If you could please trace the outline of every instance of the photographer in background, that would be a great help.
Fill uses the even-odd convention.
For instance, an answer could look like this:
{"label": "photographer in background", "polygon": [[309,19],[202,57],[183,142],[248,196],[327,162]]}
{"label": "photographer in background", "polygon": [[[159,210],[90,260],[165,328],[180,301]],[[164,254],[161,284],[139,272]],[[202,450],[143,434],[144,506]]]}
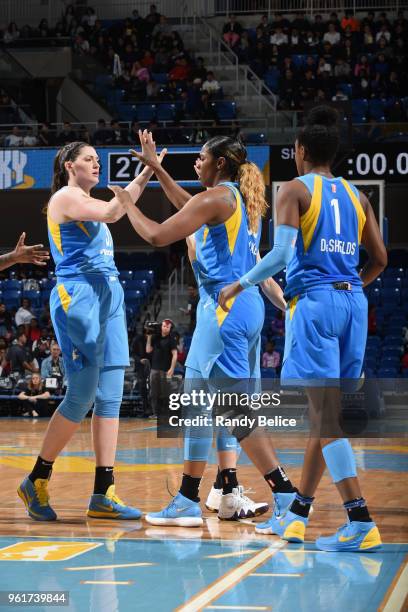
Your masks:
{"label": "photographer in background", "polygon": [[156,418],[160,411],[160,406],[163,401],[167,403],[169,394],[169,381],[173,375],[177,360],[177,341],[173,332],[174,324],[170,319],[164,319],[161,324],[148,322],[145,327],[147,332],[146,353],[151,356],[151,370],[150,377],[151,399],[151,416]]}
{"label": "photographer in background", "polygon": [[59,345],[55,341],[51,346],[51,355],[43,360],[41,366],[41,376],[46,382],[47,389],[52,389],[57,394],[61,392],[64,385],[65,373],[65,368]]}

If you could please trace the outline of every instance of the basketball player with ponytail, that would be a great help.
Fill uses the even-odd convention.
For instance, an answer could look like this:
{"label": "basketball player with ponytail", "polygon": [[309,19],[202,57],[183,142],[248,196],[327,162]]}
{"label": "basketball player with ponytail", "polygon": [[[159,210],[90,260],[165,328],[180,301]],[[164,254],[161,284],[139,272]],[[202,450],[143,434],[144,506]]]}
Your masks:
{"label": "basketball player with ponytail", "polygon": [[[170,201],[178,208],[178,212],[161,224],[150,220],[128,201],[125,210],[136,232],[153,246],[164,246],[195,234],[194,270],[200,287],[200,300],[197,310],[197,322],[186,364],[185,391],[200,390],[206,380],[210,388],[222,379],[228,393],[235,385],[241,390],[245,381],[260,381],[260,334],[264,320],[264,304],[257,287],[235,300],[228,315],[224,317],[217,306],[218,292],[227,280],[237,279],[257,263],[262,217],[266,211],[264,178],[257,166],[247,160],[246,150],[241,142],[227,137],[214,137],[203,146],[196,164],[201,183],[207,190],[192,197],[174,181],[156,160],[154,143],[151,134],[139,132],[143,153],[131,152],[141,161],[153,170]],[[185,432],[184,451],[184,471],[180,491],[165,509],[146,515],[147,522],[157,525],[200,526],[203,522],[198,493],[200,484],[212,444],[212,432],[203,432],[202,428],[191,427]],[[295,497],[294,489],[279,463],[269,438],[262,436],[253,436],[250,427],[236,427],[231,432],[271,486],[274,497],[276,514],[280,515]],[[243,506],[237,494],[236,465],[235,452],[220,452],[219,458],[224,497],[228,497],[219,518],[230,519],[243,517]],[[200,406],[201,414],[211,415],[204,406]]]}
{"label": "basketball player with ponytail", "polygon": [[[99,182],[100,163],[96,150],[85,142],[73,142],[63,147],[55,157],[51,197],[46,208],[50,246],[55,265],[57,283],[50,296],[50,308],[54,329],[62,352],[69,385],[65,396],[49,423],[38,458],[32,471],[19,487],[18,493],[26,506],[29,516],[35,520],[51,521],[56,519],[56,514],[50,505],[47,487],[54,461],[70,440],[92,407],[92,435],[96,461],[94,490],[87,513],[89,517],[113,519],[140,519],[141,510],[125,505],[115,494],[113,471],[116,449],[125,367],[129,364],[128,343],[123,294],[113,256],[113,241],[107,224],[116,222],[125,214],[124,195],[133,205],[140,197],[152,173],[148,167],[124,189],[110,186],[115,196],[108,202],[93,198],[89,193]],[[160,164],[165,153],[164,149],[158,159]]]}

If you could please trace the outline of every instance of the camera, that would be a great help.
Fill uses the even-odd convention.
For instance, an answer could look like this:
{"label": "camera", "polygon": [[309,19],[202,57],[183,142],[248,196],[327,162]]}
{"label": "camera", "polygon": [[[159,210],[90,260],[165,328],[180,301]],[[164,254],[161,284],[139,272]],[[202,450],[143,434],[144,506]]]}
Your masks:
{"label": "camera", "polygon": [[149,334],[160,334],[161,330],[161,323],[160,323],[156,321],[146,321],[144,324],[144,330]]}

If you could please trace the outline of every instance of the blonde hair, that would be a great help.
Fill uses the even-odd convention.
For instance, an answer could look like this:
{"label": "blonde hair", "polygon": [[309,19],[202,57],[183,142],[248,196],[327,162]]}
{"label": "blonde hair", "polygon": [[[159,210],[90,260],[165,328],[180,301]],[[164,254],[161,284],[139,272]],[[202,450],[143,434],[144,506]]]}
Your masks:
{"label": "blonde hair", "polygon": [[257,233],[260,219],[265,216],[268,205],[265,199],[265,185],[262,173],[256,164],[249,162],[245,162],[239,166],[237,175],[240,190],[244,198],[247,212],[249,228],[253,233]]}
{"label": "blonde hair", "polygon": [[268,207],[265,197],[265,185],[262,173],[257,165],[247,160],[247,152],[245,147],[241,140],[236,140],[230,137],[224,136],[216,136],[208,141],[205,145],[215,159],[220,157],[224,157],[226,161],[226,169],[232,181],[238,181],[240,190],[244,199],[248,219],[249,229],[255,234],[258,230],[260,219],[264,216]]}

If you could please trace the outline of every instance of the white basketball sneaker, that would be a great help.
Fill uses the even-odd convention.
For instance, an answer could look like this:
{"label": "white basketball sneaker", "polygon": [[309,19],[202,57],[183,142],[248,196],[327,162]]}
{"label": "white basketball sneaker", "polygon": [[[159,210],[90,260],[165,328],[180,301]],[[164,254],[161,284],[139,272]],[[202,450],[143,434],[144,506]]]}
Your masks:
{"label": "white basketball sneaker", "polygon": [[266,502],[256,503],[244,495],[242,486],[233,489],[232,493],[219,496],[221,497],[218,512],[218,518],[221,520],[236,520],[250,518],[261,515],[268,511],[269,506]]}

